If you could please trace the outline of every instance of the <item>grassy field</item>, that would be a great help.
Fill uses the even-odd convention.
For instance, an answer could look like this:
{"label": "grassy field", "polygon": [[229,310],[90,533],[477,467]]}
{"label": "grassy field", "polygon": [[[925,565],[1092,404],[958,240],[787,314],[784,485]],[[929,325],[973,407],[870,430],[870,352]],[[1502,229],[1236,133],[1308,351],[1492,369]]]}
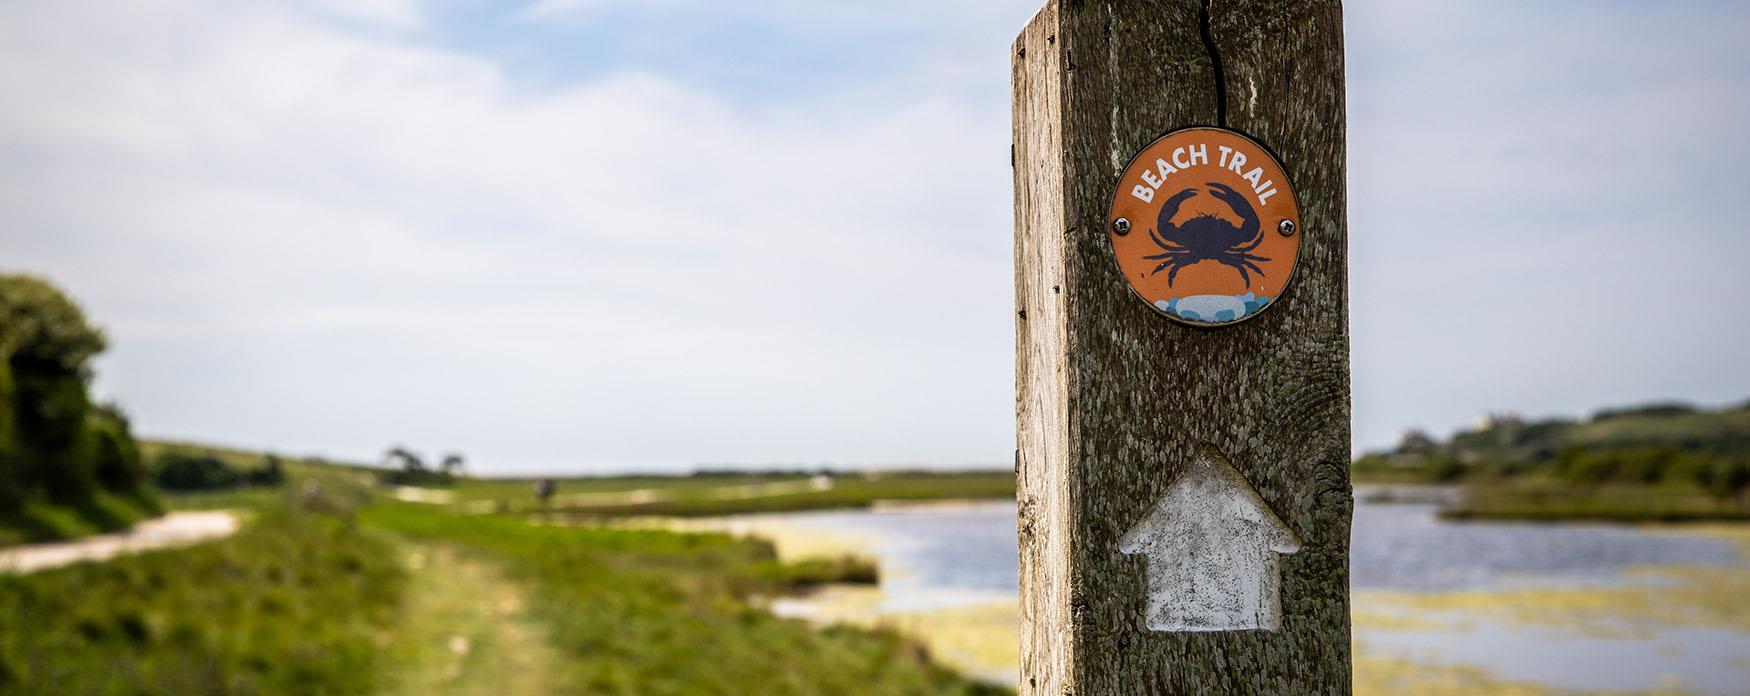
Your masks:
{"label": "grassy field", "polygon": [[[851,628],[820,629],[767,614],[761,600],[825,582],[875,582],[874,565],[853,559],[782,563],[765,542],[720,535],[532,525],[520,515],[466,515],[457,507],[390,500],[365,469],[287,459],[288,483],[282,487],[169,496],[175,509],[239,509],[250,521],[236,537],[205,545],[0,579],[0,693],[596,694],[980,694],[1008,692],[959,675],[935,663],[918,644],[887,631]],[[857,483],[824,498],[807,477],[725,481],[716,476],[664,480],[685,492],[668,501],[724,510],[727,501],[769,510],[765,496],[719,499],[726,486],[804,483],[805,505],[864,504],[878,498],[956,495],[993,483],[973,477],[927,475]],[[456,488],[466,499],[495,501],[512,494],[531,498],[527,482],[465,480]],[[641,478],[561,481],[561,493],[640,490],[660,482]]]}
{"label": "grassy field", "polygon": [[261,511],[259,520],[231,539],[188,549],[156,552],[21,576],[0,576],[0,694],[188,694],[211,693],[363,694],[375,689],[379,649],[394,628],[405,574],[390,558],[388,536],[361,530],[344,515],[279,508]]}
{"label": "grassy field", "polygon": [[1467,485],[1462,500],[1440,511],[1442,516],[1452,519],[1490,519],[1544,521],[1687,522],[1750,520],[1750,507],[1734,499],[1723,499],[1691,486],[1676,484],[1612,484],[1579,487],[1564,481],[1531,477]]}
{"label": "grassy field", "polygon": [[[653,515],[662,516],[710,516],[731,514],[867,507],[877,502],[968,499],[1013,499],[1015,488],[1013,472],[1003,470],[959,472],[891,471],[812,473],[702,473],[690,475],[632,475],[556,478],[554,496],[544,504],[533,496],[534,477],[500,478],[458,477],[453,485],[429,489],[440,499],[451,501],[472,512],[522,513],[536,510],[603,516]],[[280,456],[291,479],[344,487],[372,486],[384,470],[317,459]],[[267,454],[198,444],[144,440],[140,444],[148,460],[166,452],[212,455],[240,470],[263,467]],[[178,508],[215,508],[259,504],[280,496],[276,489],[246,489],[176,496]]]}
{"label": "grassy field", "polygon": [[[919,648],[894,634],[851,629],[816,630],[797,622],[775,618],[752,603],[755,596],[786,592],[801,584],[837,578],[818,567],[782,566],[766,544],[719,535],[533,526],[509,517],[461,517],[424,504],[384,503],[362,509],[360,518],[367,527],[392,531],[412,545],[485,566],[505,578],[492,591],[509,586],[523,589],[487,602],[518,606],[517,615],[530,622],[528,631],[545,633],[547,679],[541,687],[552,693],[645,694],[699,694],[748,693],[751,684],[768,694],[963,694],[1004,692],[965,679],[933,664]],[[473,638],[462,636],[472,652]]]}
{"label": "grassy field", "polygon": [[1015,489],[1014,475],[1007,471],[970,472],[881,472],[822,475],[699,475],[684,477],[625,477],[556,480],[555,496],[544,505],[532,497],[532,480],[467,480],[456,487],[456,496],[466,509],[478,511],[521,512],[540,510],[602,516],[650,515],[667,516],[709,516],[733,514],[867,507],[879,501],[909,501],[965,499],[1013,499]]}

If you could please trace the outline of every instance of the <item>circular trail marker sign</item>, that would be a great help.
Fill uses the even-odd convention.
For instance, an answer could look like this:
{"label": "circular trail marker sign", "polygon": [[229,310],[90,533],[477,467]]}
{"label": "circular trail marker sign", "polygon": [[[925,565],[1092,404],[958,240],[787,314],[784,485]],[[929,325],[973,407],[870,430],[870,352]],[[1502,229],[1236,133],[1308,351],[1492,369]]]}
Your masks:
{"label": "circular trail marker sign", "polygon": [[1116,263],[1133,291],[1159,313],[1178,322],[1205,327],[1228,325],[1255,316],[1274,303],[1288,287],[1296,267],[1303,229],[1294,192],[1282,167],[1262,146],[1237,132],[1201,126],[1172,132],[1150,143],[1127,165],[1114,194],[1107,223]]}

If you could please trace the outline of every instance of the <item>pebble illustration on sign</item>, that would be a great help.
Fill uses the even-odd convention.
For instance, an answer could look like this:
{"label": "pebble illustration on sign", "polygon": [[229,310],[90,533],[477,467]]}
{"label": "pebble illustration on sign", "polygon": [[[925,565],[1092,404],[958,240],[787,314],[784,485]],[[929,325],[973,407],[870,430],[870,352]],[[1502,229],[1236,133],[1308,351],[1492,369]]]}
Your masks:
{"label": "pebble illustration on sign", "polygon": [[1109,210],[1111,247],[1120,272],[1135,294],[1163,316],[1195,327],[1227,326],[1257,315],[1284,295],[1295,271],[1301,240],[1298,203],[1285,171],[1267,150],[1242,134],[1224,129],[1199,127],[1180,130],[1158,138],[1136,155],[1121,176]]}
{"label": "pebble illustration on sign", "polygon": [[1299,552],[1301,542],[1215,447],[1204,445],[1193,463],[1173,481],[1164,497],[1120,539],[1119,550],[1124,554],[1145,556],[1147,592],[1146,625],[1152,631],[1202,631],[1277,630],[1281,622],[1279,555]]}

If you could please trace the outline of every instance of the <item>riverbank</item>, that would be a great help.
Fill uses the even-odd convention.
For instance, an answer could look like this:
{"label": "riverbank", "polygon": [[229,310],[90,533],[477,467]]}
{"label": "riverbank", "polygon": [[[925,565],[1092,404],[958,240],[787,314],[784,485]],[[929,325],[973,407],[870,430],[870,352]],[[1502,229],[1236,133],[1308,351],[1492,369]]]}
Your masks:
{"label": "riverbank", "polygon": [[1750,522],[1750,504],[1735,497],[1721,497],[1688,487],[1623,484],[1591,486],[1577,486],[1536,479],[1478,483],[1465,486],[1462,494],[1440,514],[1451,519],[1547,521],[1582,521],[1638,523]]}
{"label": "riverbank", "polygon": [[[1351,576],[1356,692],[1365,696],[1408,693],[1462,696],[1489,694],[1739,694],[1732,686],[1750,680],[1750,665],[1734,658],[1750,653],[1750,631],[1741,597],[1750,596],[1750,525],[1632,527],[1619,525],[1449,523],[1435,515],[1437,498],[1424,491],[1398,491],[1422,501],[1408,505],[1358,501]],[[964,672],[1012,684],[1018,669],[1018,609],[1014,588],[1013,507],[989,504],[959,508],[822,512],[720,519],[723,528],[804,541],[777,544],[820,554],[864,554],[881,560],[881,587],[834,587],[774,603],[773,611],[825,625],[846,624],[900,632],[927,645],[933,655]]]}
{"label": "riverbank", "polygon": [[1619,484],[1582,486],[1540,477],[1518,477],[1454,484],[1408,483],[1389,477],[1358,479],[1354,484],[1355,498],[1380,503],[1426,503],[1440,505],[1440,516],[1453,520],[1555,522],[1604,522],[1634,524],[1729,522],[1750,522],[1750,500],[1723,498],[1685,485]]}
{"label": "riverbank", "polygon": [[1541,478],[1522,478],[1460,484],[1433,485],[1362,479],[1354,484],[1356,499],[1379,503],[1423,503],[1439,505],[1441,517],[1452,520],[1554,522],[1598,522],[1638,524],[1750,522],[1750,503],[1736,498],[1722,498],[1684,486],[1625,484],[1578,486]]}

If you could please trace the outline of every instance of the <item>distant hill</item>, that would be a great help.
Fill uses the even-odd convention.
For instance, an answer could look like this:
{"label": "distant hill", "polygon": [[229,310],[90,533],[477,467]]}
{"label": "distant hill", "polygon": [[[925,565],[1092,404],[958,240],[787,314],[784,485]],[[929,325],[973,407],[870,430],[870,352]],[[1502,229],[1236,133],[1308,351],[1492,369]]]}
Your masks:
{"label": "distant hill", "polygon": [[1457,515],[1561,519],[1742,519],[1750,516],[1750,403],[1712,410],[1673,402],[1602,410],[1585,420],[1553,419],[1533,420],[1498,414],[1443,441],[1412,431],[1396,447],[1360,457],[1353,464],[1354,479],[1361,483],[1463,483],[1466,488],[1466,503],[1447,512]]}
{"label": "distant hill", "polygon": [[1396,448],[1367,455],[1408,464],[1433,457],[1451,458],[1463,464],[1547,460],[1573,450],[1614,450],[1638,448],[1666,448],[1686,452],[1730,456],[1750,456],[1750,402],[1723,409],[1709,410],[1681,403],[1659,403],[1601,410],[1586,420],[1555,419],[1531,420],[1496,413],[1474,428],[1460,431],[1444,443],[1419,432],[1408,433]]}

